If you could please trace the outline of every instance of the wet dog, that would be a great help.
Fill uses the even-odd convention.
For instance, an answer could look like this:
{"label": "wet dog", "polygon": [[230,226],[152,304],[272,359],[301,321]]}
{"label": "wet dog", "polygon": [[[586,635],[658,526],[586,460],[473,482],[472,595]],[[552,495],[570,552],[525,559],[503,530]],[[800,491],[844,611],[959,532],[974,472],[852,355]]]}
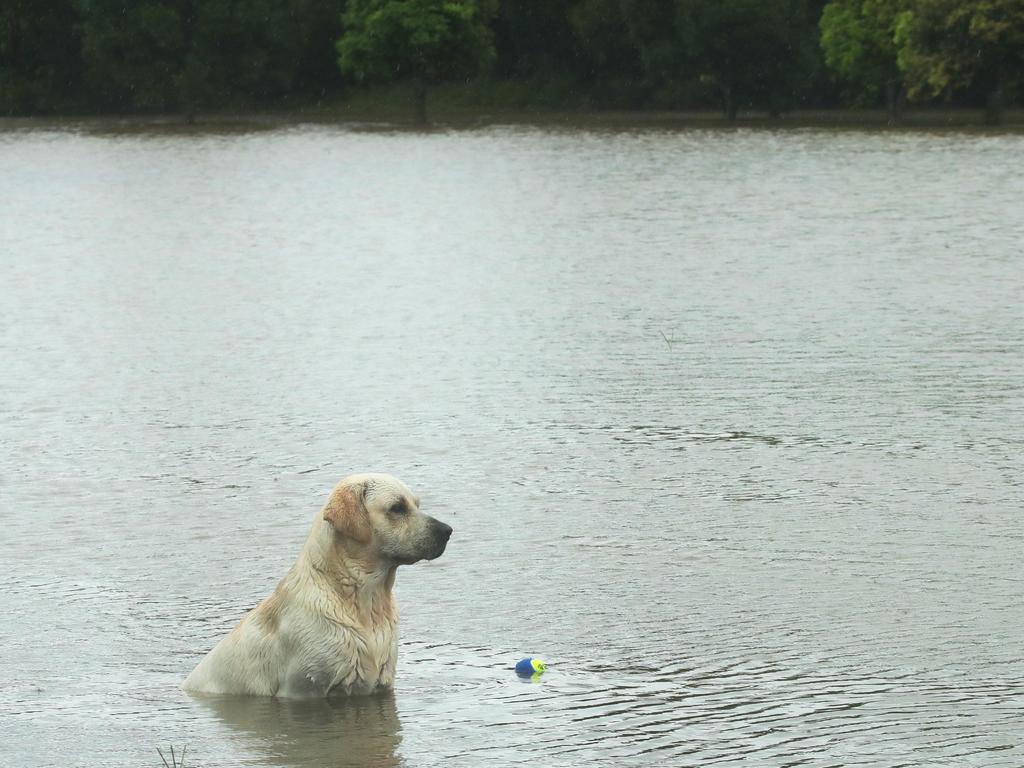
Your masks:
{"label": "wet dog", "polygon": [[398,615],[392,592],[397,567],[439,557],[444,551],[453,528],[419,511],[419,499],[398,479],[384,474],[351,475],[336,486],[316,518],[299,558],[270,595],[248,614],[208,654],[182,684],[185,690],[213,694],[242,694],[302,698],[369,693],[392,687],[396,665]]}

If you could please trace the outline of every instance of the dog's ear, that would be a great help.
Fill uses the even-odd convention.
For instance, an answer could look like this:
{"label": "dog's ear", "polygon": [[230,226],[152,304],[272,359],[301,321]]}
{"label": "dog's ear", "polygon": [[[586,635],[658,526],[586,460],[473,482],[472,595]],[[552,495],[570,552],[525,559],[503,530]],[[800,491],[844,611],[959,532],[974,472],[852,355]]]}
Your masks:
{"label": "dog's ear", "polygon": [[359,543],[368,543],[373,535],[364,501],[365,486],[361,483],[344,483],[334,489],[323,511],[323,518],[331,523],[337,533]]}

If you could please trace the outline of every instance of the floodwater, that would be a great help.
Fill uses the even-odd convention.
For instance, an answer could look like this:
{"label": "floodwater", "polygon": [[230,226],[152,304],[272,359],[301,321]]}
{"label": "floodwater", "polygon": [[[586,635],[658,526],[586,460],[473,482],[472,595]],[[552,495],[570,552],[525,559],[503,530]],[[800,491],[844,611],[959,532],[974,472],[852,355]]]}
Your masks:
{"label": "floodwater", "polygon": [[[187,747],[186,766],[979,766],[1024,765],[1024,136],[966,133],[503,127],[424,134],[311,125],[225,132],[39,127],[0,131],[0,654],[0,765],[160,767],[156,748]],[[400,569],[401,649],[394,695],[326,702],[191,698],[177,687],[196,662],[285,573],[328,489],[346,473],[367,468],[400,475],[456,533],[441,560]],[[542,655],[551,668],[537,683],[518,679],[510,667],[525,654]]]}

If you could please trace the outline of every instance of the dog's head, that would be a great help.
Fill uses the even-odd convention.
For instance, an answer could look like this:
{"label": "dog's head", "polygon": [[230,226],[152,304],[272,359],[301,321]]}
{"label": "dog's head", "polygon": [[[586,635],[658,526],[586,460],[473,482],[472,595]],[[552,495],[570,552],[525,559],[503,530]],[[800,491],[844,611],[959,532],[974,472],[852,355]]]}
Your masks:
{"label": "dog's head", "polygon": [[421,512],[419,508],[419,499],[398,479],[386,474],[361,474],[348,477],[335,487],[323,511],[323,518],[333,526],[335,533],[353,544],[369,548],[377,554],[397,564],[410,564],[418,561],[435,559],[442,554],[452,533],[451,527]]}

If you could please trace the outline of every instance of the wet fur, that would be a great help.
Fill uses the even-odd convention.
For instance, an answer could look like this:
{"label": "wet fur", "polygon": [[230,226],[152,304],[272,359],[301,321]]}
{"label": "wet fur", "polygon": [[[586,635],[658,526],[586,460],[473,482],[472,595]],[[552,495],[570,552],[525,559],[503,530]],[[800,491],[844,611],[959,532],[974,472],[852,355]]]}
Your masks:
{"label": "wet fur", "polygon": [[298,559],[274,590],[214,647],[183,683],[184,690],[214,694],[243,694],[301,698],[370,693],[393,685],[397,652],[398,614],[392,592],[397,566],[441,556],[452,529],[419,511],[419,500],[399,481],[389,475],[354,475],[340,482],[317,517]]}

